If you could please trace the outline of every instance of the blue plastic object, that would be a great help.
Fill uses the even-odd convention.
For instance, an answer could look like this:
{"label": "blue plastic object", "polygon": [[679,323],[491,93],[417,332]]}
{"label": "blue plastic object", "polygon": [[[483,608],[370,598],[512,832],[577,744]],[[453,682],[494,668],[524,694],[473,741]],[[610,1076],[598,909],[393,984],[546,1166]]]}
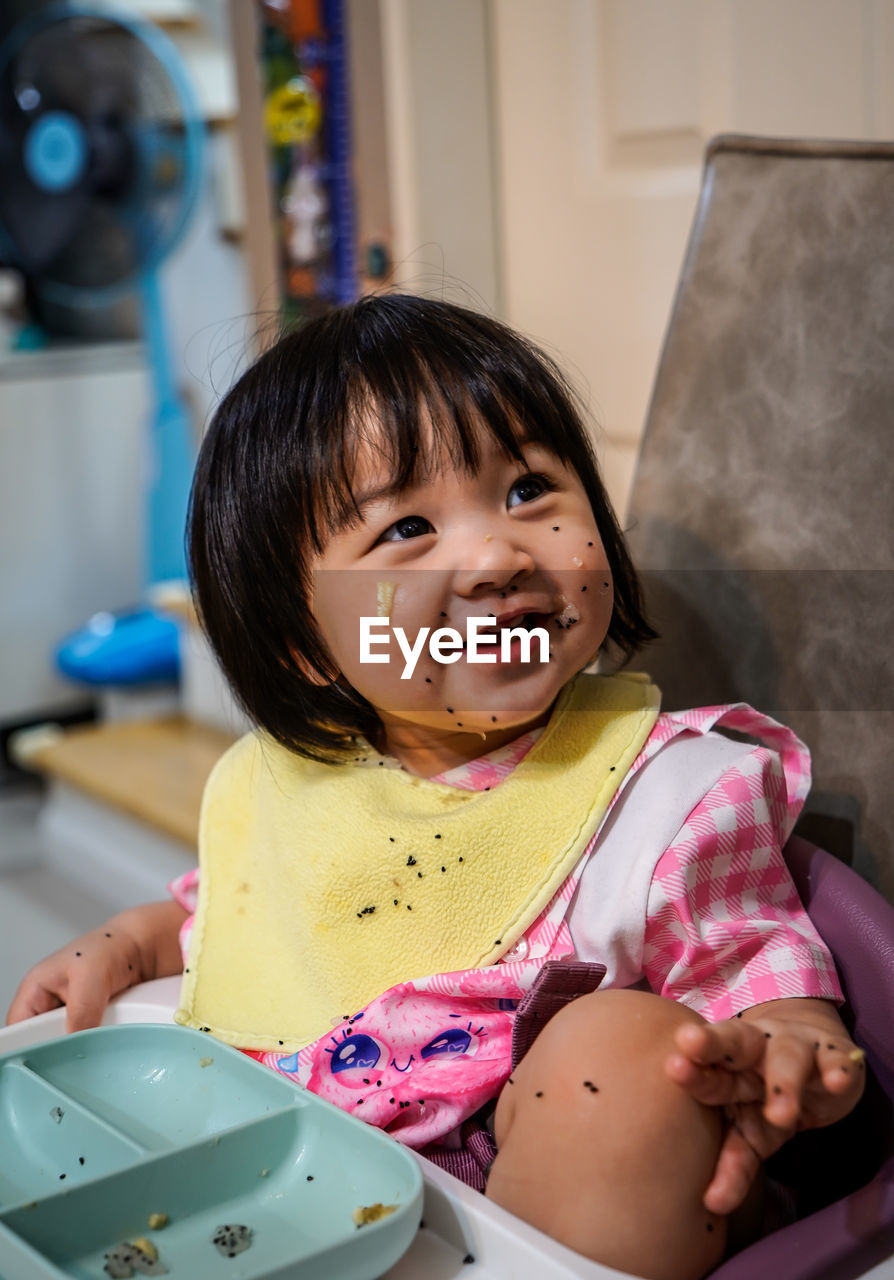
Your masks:
{"label": "blue plastic object", "polygon": [[83,628],[65,638],[56,651],[56,662],[60,671],[70,678],[93,685],[132,685],[177,680],[180,668],[178,625],[170,618],[152,610],[144,609],[123,614],[99,613],[93,616]]}
{"label": "blue plastic object", "polygon": [[75,185],[82,177],[87,161],[88,144],[83,126],[71,113],[64,111],[49,111],[39,118],[27,134],[23,149],[23,156],[27,171],[37,187],[50,192],[61,192]]}
{"label": "blue plastic object", "polygon": [[[149,1240],[171,1280],[273,1280],[373,1280],[392,1266],[410,1245],[421,1220],[422,1180],[418,1164],[398,1143],[205,1034],[177,1027],[126,1024],[79,1033],[0,1057],[0,1275],[18,1280],[104,1280],[104,1254],[136,1236]],[[248,1227],[250,1246],[233,1259],[219,1252],[212,1239],[221,1225]],[[393,1209],[387,1215],[358,1228],[356,1211],[376,1205]],[[166,1215],[164,1227],[149,1227],[152,1215]]]}

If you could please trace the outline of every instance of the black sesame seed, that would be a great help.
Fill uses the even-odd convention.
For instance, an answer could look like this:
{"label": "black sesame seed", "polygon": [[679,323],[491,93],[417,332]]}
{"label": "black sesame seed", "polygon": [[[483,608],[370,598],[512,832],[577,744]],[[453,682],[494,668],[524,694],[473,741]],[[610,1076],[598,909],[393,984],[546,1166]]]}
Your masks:
{"label": "black sesame seed", "polygon": [[417,874],[417,878],[423,878],[423,873],[420,871],[418,871]]}
{"label": "black sesame seed", "polygon": [[492,716],[491,719],[492,723],[496,723],[497,719],[497,717],[496,716]]}
{"label": "black sesame seed", "polygon": [[431,678],[429,677],[425,677],[425,682],[428,683],[432,683]]}
{"label": "black sesame seed", "polygon": [[509,590],[512,591],[517,591],[518,588],[517,585],[510,585]]}
{"label": "black sesame seed", "polygon": [[459,863],[463,863],[464,859],[461,855],[459,858],[458,856],[458,861]]}
{"label": "black sesame seed", "polygon": [[106,932],[104,935],[105,937],[110,938],[112,937],[111,933]]}
{"label": "black sesame seed", "polygon": [[396,899],[394,900],[393,901],[393,905],[398,905],[398,900]]}
{"label": "black sesame seed", "polygon": [[442,618],[448,617],[446,613],[442,611],[439,616]]}
{"label": "black sesame seed", "polygon": [[463,1257],[462,1261],[463,1265],[475,1264],[475,1259],[473,1254],[469,1253]]}
{"label": "black sesame seed", "polygon": [[542,1091],[538,1091],[535,1093],[535,1097],[540,1098],[544,1097],[543,1096],[543,1092]]}
{"label": "black sesame seed", "polygon": [[82,953],[79,951],[77,951],[76,950],[75,955],[79,957]]}
{"label": "black sesame seed", "polygon": [[452,714],[454,710],[453,708],[448,706],[445,710],[449,713]]}
{"label": "black sesame seed", "polygon": [[581,589],[582,592],[586,592],[587,588],[586,586],[582,586]]}
{"label": "black sesame seed", "polygon": [[440,869],[442,873],[446,871],[446,867],[442,865]]}
{"label": "black sesame seed", "polygon": [[457,721],[457,727],[463,727],[463,723]]}
{"label": "black sesame seed", "polygon": [[501,945],[502,941],[501,939],[496,939],[494,945],[497,946]]}
{"label": "black sesame seed", "polygon": [[434,837],[435,839],[439,839],[441,838],[441,834],[440,833],[436,833]]}
{"label": "black sesame seed", "polygon": [[407,910],[410,911],[412,910],[412,906],[409,904],[407,904]]}
{"label": "black sesame seed", "polygon": [[83,1166],[85,1163],[85,1159],[83,1156],[79,1156],[78,1159],[80,1165]]}
{"label": "black sesame seed", "polygon": [[59,1180],[65,1180],[66,1176],[66,1174],[62,1172],[59,1176]]}
{"label": "black sesame seed", "polygon": [[407,861],[406,865],[409,867],[415,865],[417,860],[411,855],[409,855]]}
{"label": "black sesame seed", "polygon": [[560,526],[553,526],[553,531],[559,531]]}
{"label": "black sesame seed", "polygon": [[595,544],[591,541],[590,541],[586,544],[590,547],[591,547]]}
{"label": "black sesame seed", "polygon": [[312,1175],[307,1175],[306,1180],[307,1181],[309,1182],[314,1180],[314,1176]]}

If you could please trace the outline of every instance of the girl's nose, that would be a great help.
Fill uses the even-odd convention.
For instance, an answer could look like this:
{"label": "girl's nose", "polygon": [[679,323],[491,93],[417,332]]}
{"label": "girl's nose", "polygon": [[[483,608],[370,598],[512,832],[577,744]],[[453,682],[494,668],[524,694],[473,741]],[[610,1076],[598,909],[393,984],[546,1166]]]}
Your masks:
{"label": "girl's nose", "polygon": [[454,588],[459,595],[468,596],[479,594],[488,589],[499,590],[504,588],[519,575],[526,576],[535,570],[535,560],[521,538],[509,537],[496,533],[490,534],[470,531],[460,548],[454,548],[458,553],[457,567],[454,573]]}

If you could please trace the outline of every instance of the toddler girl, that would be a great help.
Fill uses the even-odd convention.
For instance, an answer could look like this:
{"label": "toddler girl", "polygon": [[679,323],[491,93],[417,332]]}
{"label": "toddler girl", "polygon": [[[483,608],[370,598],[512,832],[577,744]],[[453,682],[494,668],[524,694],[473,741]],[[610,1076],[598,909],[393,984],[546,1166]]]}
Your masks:
{"label": "toddler girl", "polygon": [[19,987],[11,1021],[66,1002],[70,1028],[95,1023],[107,999],[133,982],[185,970],[178,1022],[211,1032],[460,1173],[490,1197],[585,1255],[644,1277],[700,1277],[723,1257],[730,1215],[744,1204],[761,1162],[798,1129],[827,1124],[849,1112],[863,1091],[862,1060],[834,1010],[841,993],[830,957],[802,909],[780,853],[809,787],[807,751],[786,729],[741,705],[659,715],[658,691],[644,678],[586,671],[604,646],[625,659],[651,638],[634,573],[601,483],[586,432],[563,378],[543,353],[497,322],[450,304],[392,295],[365,299],[305,325],[264,354],[225,397],[203,444],[191,501],[191,564],[200,614],[225,672],[259,730],[234,745],[211,774],[202,811],[198,872],[173,885],[173,901],[128,911],[37,966]]}

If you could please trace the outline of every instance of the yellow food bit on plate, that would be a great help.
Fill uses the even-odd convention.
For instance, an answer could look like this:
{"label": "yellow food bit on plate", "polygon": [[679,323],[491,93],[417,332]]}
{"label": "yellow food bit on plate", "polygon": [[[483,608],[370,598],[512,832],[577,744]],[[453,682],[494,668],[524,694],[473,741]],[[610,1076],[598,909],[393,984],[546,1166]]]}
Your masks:
{"label": "yellow food bit on plate", "polygon": [[211,1057],[204,1057],[199,1060],[200,1068],[205,1068],[213,1064],[215,1058]]}
{"label": "yellow food bit on plate", "polygon": [[162,1213],[154,1212],[149,1215],[148,1220],[148,1225],[151,1230],[159,1230],[163,1228],[168,1224],[169,1218],[166,1213]]}
{"label": "yellow food bit on plate", "polygon": [[397,1211],[398,1205],[386,1205],[378,1202],[371,1205],[357,1207],[353,1212],[353,1221],[358,1228],[377,1221]]}

